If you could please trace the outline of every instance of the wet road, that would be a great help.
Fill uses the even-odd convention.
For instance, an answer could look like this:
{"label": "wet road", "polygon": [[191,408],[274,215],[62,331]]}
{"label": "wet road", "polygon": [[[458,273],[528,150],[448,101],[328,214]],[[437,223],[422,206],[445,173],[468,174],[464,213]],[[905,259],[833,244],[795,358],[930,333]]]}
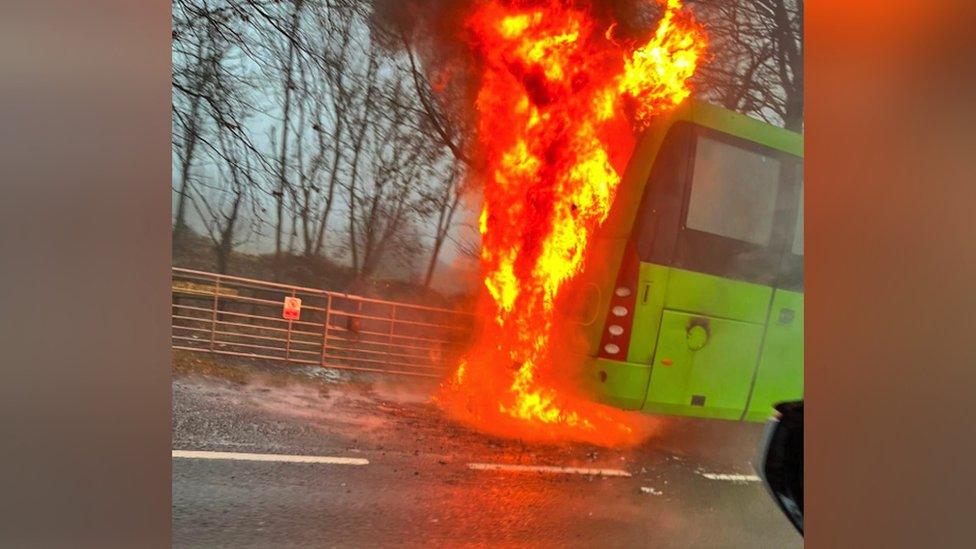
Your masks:
{"label": "wet road", "polygon": [[[803,542],[758,483],[747,479],[761,426],[721,422],[670,420],[655,438],[633,450],[609,450],[583,445],[529,445],[482,436],[448,422],[425,400],[429,388],[382,381],[370,383],[311,379],[298,383],[256,379],[244,384],[190,377],[174,379],[174,450],[215,451],[358,458],[369,462],[363,465],[239,461],[173,457],[173,542],[178,547],[550,546],[571,547],[801,547]],[[470,463],[603,469],[630,477],[472,469]]]}

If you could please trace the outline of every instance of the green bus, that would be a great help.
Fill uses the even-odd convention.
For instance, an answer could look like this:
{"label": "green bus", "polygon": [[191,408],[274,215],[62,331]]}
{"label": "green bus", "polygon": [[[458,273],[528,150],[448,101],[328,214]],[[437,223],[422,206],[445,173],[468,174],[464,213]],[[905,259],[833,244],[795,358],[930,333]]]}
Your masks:
{"label": "green bus", "polygon": [[571,359],[583,362],[583,378],[597,399],[617,407],[653,413],[755,421],[768,419],[776,402],[803,398],[803,228],[802,179],[803,136],[704,102],[687,100],[676,110],[655,120],[639,137],[610,214],[590,243],[605,256],[589,262],[577,283],[577,295],[584,294],[575,307],[576,337],[583,339]]}

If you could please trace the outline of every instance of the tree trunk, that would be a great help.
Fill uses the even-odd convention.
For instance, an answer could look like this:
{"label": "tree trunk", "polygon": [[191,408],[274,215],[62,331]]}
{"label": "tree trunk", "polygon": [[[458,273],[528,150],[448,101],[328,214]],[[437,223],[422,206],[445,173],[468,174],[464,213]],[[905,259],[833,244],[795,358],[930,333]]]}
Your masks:
{"label": "tree trunk", "polygon": [[349,213],[348,217],[352,266],[354,272],[358,272],[359,268],[359,263],[358,248],[356,240],[356,225],[355,221],[356,205],[356,180],[358,176],[358,167],[360,154],[366,131],[364,126],[358,135],[353,158],[349,189]]}
{"label": "tree trunk", "polygon": [[196,121],[198,115],[199,103],[199,99],[194,97],[191,109],[191,117],[190,126],[187,130],[189,133],[185,145],[184,156],[181,161],[180,172],[180,180],[178,194],[177,212],[174,224],[174,233],[182,233],[186,227],[185,213],[187,196],[189,191],[188,187],[193,158],[196,148],[198,127]]}
{"label": "tree trunk", "polygon": [[444,199],[440,204],[433,248],[424,281],[424,288],[429,289],[436,266],[440,251],[453,223],[453,217],[460,202],[461,195],[457,180],[459,174],[455,166],[450,173],[450,179],[446,181],[447,186]]}
{"label": "tree trunk", "polygon": [[340,120],[337,124],[332,166],[331,167],[327,193],[315,242],[314,255],[318,256],[322,254],[322,250],[324,246],[324,240],[327,223],[332,208],[335,188],[337,179],[339,163],[341,156],[341,141],[342,125]]}
{"label": "tree trunk", "polygon": [[[190,174],[198,140],[200,108],[201,98],[199,93],[209,79],[206,72],[198,74],[195,79],[197,95],[190,95],[190,111],[186,136],[184,138],[184,153],[180,168],[180,178],[177,203],[177,211],[174,226],[174,233],[182,233],[186,227],[186,203],[189,191],[188,187]],[[197,44],[197,58],[201,59],[203,52],[203,41]]]}
{"label": "tree trunk", "polygon": [[276,213],[275,252],[273,270],[276,280],[281,273],[282,234],[284,227],[284,207],[285,193],[287,186],[287,149],[291,102],[291,95],[293,84],[293,69],[295,50],[294,34],[297,30],[299,12],[301,8],[302,0],[298,0],[295,5],[291,22],[287,60],[285,70],[283,115],[281,138],[282,140],[279,157],[278,187],[275,194],[276,200]]}
{"label": "tree trunk", "polygon": [[437,261],[443,242],[443,238],[436,238],[433,248],[432,253],[425,276],[423,285],[425,289],[429,289],[431,284],[432,278],[436,267]]}

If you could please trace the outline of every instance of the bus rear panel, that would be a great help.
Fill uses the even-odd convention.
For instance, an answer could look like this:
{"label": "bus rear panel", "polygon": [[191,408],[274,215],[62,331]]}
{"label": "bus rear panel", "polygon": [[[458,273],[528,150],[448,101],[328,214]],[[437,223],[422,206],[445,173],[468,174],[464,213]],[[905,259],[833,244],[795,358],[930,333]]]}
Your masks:
{"label": "bus rear panel", "polygon": [[589,310],[579,319],[584,348],[568,359],[583,361],[583,381],[598,399],[622,408],[656,413],[755,421],[766,420],[776,402],[803,398],[803,281],[802,136],[705,103],[690,100],[668,117],[656,121],[641,136],[610,215],[593,243],[603,257],[589,262],[577,288]]}

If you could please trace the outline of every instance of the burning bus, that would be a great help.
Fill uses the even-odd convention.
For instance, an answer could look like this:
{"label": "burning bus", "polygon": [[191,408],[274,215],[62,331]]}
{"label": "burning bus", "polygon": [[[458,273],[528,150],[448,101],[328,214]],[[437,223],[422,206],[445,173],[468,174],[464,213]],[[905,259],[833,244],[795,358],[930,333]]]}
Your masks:
{"label": "burning bus", "polygon": [[707,35],[680,0],[657,0],[662,13],[647,39],[625,40],[615,34],[616,23],[598,18],[583,5],[555,0],[536,4],[483,2],[466,18],[470,50],[477,59],[478,90],[472,107],[477,119],[477,145],[483,160],[480,263],[484,287],[477,313],[482,320],[464,356],[435,399],[451,417],[487,432],[524,439],[573,440],[611,446],[636,444],[648,436],[647,422],[625,410],[734,419],[763,419],[774,401],[799,398],[802,391],[802,250],[800,186],[802,139],[799,135],[695,100],[689,82],[707,48]]}
{"label": "burning bus", "polygon": [[771,415],[773,403],[803,398],[803,252],[802,177],[803,140],[802,135],[690,98],[676,109],[653,120],[638,141],[607,219],[593,236],[592,246],[601,251],[601,260],[589,262],[575,286],[578,305],[571,312],[579,329],[577,357],[564,353],[561,360],[583,364],[583,379],[599,400],[621,408],[656,413],[761,421]]}

